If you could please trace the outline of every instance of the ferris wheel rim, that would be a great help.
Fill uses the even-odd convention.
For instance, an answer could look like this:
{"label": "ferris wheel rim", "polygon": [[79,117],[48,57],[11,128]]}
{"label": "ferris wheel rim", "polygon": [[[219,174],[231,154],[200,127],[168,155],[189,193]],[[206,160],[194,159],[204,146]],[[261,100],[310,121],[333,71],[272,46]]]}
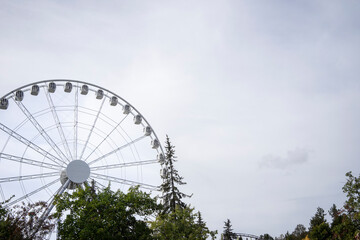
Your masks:
{"label": "ferris wheel rim", "polygon": [[[42,80],[30,83],[17,88],[9,92],[2,97],[0,99],[6,98],[6,99],[10,98],[13,93],[17,91],[37,84],[49,82],[66,82],[68,81],[92,86],[106,91],[111,94],[117,97],[127,104],[138,113],[142,116],[142,118],[147,124],[151,128],[155,138],[160,142],[160,141],[156,133],[150,124],[146,119],[141,113],[140,111],[135,108],[132,104],[117,94],[112,91],[108,89],[95,84],[79,80],[71,79],[45,79],[47,80]],[[164,150],[161,144],[159,146],[162,154],[164,154]],[[131,111],[130,113],[134,116],[134,115]]]}

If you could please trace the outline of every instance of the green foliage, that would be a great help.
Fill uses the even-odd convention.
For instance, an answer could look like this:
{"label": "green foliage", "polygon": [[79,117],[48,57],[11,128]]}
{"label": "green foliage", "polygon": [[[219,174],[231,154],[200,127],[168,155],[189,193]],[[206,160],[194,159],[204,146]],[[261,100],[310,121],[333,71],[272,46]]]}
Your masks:
{"label": "green foliage", "polygon": [[339,208],[338,210],[335,204],[333,204],[329,211],[329,213],[332,218],[331,228],[336,225],[340,223],[341,221],[340,212]]}
{"label": "green foliage", "polygon": [[325,218],[326,215],[324,210],[320,207],[318,207],[314,217],[312,217],[310,221],[309,234],[310,239],[315,240],[324,240],[328,239],[331,235],[330,227]]}
{"label": "green foliage", "polygon": [[181,208],[179,206],[175,206],[175,211],[167,214],[162,214],[158,215],[155,221],[151,222],[151,228],[153,232],[154,239],[159,240],[179,239],[198,240],[204,240],[211,236],[214,240],[216,232],[212,232],[207,228],[205,223],[202,218],[200,212],[194,214],[194,208],[187,207]]}
{"label": "green foliage", "polygon": [[334,203],[333,206],[330,208],[329,213],[330,214],[332,218],[331,229],[331,234],[333,239],[353,239],[355,230],[355,226],[354,225],[343,209],[337,209],[336,205]]}
{"label": "green foliage", "polygon": [[360,229],[360,177],[354,177],[351,172],[346,173],[347,181],[343,187],[343,192],[346,193],[347,199],[344,205],[344,209],[337,209],[335,205],[332,206],[329,212],[332,217],[331,232],[333,239],[340,239],[351,240],[356,238],[356,234],[358,234]]}
{"label": "green foliage", "polygon": [[348,172],[347,174],[346,172],[347,181],[343,188],[343,192],[346,193],[347,197],[347,201],[345,203],[344,207],[346,210],[350,219],[351,219],[357,228],[358,229],[360,229],[360,174],[359,177],[353,177],[352,172]]}
{"label": "green foliage", "polygon": [[229,240],[236,239],[237,236],[236,235],[233,231],[231,222],[228,218],[227,221],[224,222],[224,227],[222,228],[224,228],[222,236],[223,236],[223,240]]}
{"label": "green foliage", "polygon": [[[284,237],[285,240],[295,240],[295,236],[294,235],[289,233],[290,232],[287,232]],[[279,237],[280,239],[282,238],[280,237]]]}
{"label": "green foliage", "polygon": [[13,220],[13,216],[12,215],[7,208],[3,207],[3,204],[5,203],[1,203],[0,208],[0,239],[6,239],[10,238],[11,239],[18,240],[23,239],[23,237],[21,233],[17,227]]}
{"label": "green foliage", "polygon": [[337,224],[332,224],[331,231],[333,238],[334,239],[353,240],[354,238],[354,234],[356,230],[356,228],[354,224],[346,214],[343,214],[338,217],[339,222],[338,220]]}
{"label": "green foliage", "polygon": [[284,238],[286,239],[284,240],[301,240],[305,238],[308,233],[305,226],[301,224],[298,224],[295,228],[293,232],[290,234],[287,232]]}
{"label": "green foliage", "polygon": [[325,240],[330,238],[331,237],[331,233],[329,224],[326,222],[324,222],[320,224],[313,227],[311,231],[309,232],[309,236],[311,240]]}
{"label": "green foliage", "polygon": [[177,160],[175,154],[175,147],[171,143],[168,136],[166,136],[165,148],[166,150],[165,158],[159,161],[162,167],[162,173],[161,178],[164,180],[160,188],[162,192],[163,208],[163,212],[166,213],[175,212],[176,207],[185,208],[186,204],[181,200],[185,197],[191,197],[181,192],[180,192],[177,186],[187,184],[183,181],[183,177],[181,177],[176,169],[175,170],[174,164]]}
{"label": "green foliage", "polygon": [[310,223],[309,231],[312,231],[313,228],[325,222],[326,222],[325,215],[326,215],[324,210],[320,207],[318,207],[316,212],[314,216],[314,217],[311,218]]}
{"label": "green foliage", "polygon": [[306,227],[304,225],[300,224],[298,224],[295,228],[292,234],[294,235],[296,240],[300,240],[305,238],[307,234]]}
{"label": "green foliage", "polygon": [[263,240],[274,240],[273,237],[266,233],[267,234],[261,235],[260,234],[260,239]]}
{"label": "green foliage", "polygon": [[39,221],[43,212],[47,209],[47,204],[44,202],[37,202],[32,204],[28,203],[28,204],[23,203],[12,208],[12,209],[4,207],[2,205],[10,200],[2,202],[0,206],[0,239],[25,240],[43,239],[53,230],[55,226],[54,222],[54,218],[51,214],[47,219],[45,219],[40,226]]}
{"label": "green foliage", "polygon": [[[127,194],[120,191],[114,192],[108,187],[101,191],[95,191],[94,185],[91,187],[79,188],[71,194],[65,193],[61,196],[57,198],[55,202],[57,211],[56,215],[60,221],[58,228],[58,239],[109,239],[148,240],[152,239],[151,235],[151,231],[146,222],[149,216],[159,209],[159,205],[156,202],[156,198],[151,198],[149,194],[140,191],[138,187],[131,187]],[[64,213],[68,213],[65,217],[61,217]]]}

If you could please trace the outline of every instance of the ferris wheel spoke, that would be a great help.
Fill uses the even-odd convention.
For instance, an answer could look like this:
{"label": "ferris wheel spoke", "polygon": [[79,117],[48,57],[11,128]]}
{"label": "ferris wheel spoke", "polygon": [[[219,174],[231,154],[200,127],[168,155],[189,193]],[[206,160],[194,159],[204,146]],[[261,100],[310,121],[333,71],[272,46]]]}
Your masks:
{"label": "ferris wheel spoke", "polygon": [[55,163],[60,166],[64,164],[66,164],[63,160],[53,155],[27,139],[22,136],[1,123],[0,124],[0,129],[12,137],[16,139],[25,145],[29,147],[45,157]]}
{"label": "ferris wheel spoke", "polygon": [[114,150],[109,152],[98,158],[88,163],[90,165],[91,165],[111,155],[129,146],[130,146],[135,143],[146,137],[145,135],[142,136],[124,145],[119,147]]}
{"label": "ferris wheel spoke", "polygon": [[108,165],[100,166],[96,167],[92,167],[91,170],[92,171],[106,170],[109,169],[121,168],[135,166],[139,166],[151,164],[157,164],[158,162],[158,160],[156,159],[154,160],[147,160],[135,162],[123,163]]}
{"label": "ferris wheel spoke", "polygon": [[57,176],[59,175],[59,172],[51,172],[49,173],[37,174],[21,176],[14,177],[10,177],[0,178],[0,183],[3,183],[15,181],[20,181],[36,179],[41,178]]}
{"label": "ferris wheel spoke", "polygon": [[56,165],[39,161],[27,158],[17,156],[3,153],[0,153],[0,159],[6,159],[12,161],[26,164],[36,166],[51,169],[58,170],[62,167],[60,165]]}
{"label": "ferris wheel spoke", "polygon": [[93,173],[90,175],[94,178],[100,179],[108,181],[113,181],[118,183],[132,186],[136,186],[138,185],[142,188],[144,188],[150,190],[157,191],[158,189],[158,187],[156,186],[147,184],[134,181],[124,179],[116,177],[101,174]]}
{"label": "ferris wheel spoke", "polygon": [[56,194],[53,195],[51,199],[51,201],[48,207],[45,211],[41,216],[38,222],[38,224],[34,230],[32,237],[34,236],[41,226],[46,218],[48,217],[52,210],[55,205],[54,204],[54,200],[56,195],[60,195],[65,191],[67,187],[70,183],[70,179],[68,179],[59,189]]}
{"label": "ferris wheel spoke", "polygon": [[7,199],[5,197],[4,193],[2,189],[2,187],[0,184],[0,192],[2,199],[2,201],[6,201]]}
{"label": "ferris wheel spoke", "polygon": [[69,146],[67,141],[61,124],[56,110],[54,104],[50,95],[49,91],[45,91],[48,103],[51,110],[52,114],[53,117],[59,133],[62,143],[65,144],[64,149],[65,147],[65,151],[68,155],[66,159],[73,159]]}
{"label": "ferris wheel spoke", "polygon": [[87,161],[88,158],[103,144],[107,139],[120,125],[126,118],[128,115],[127,113],[122,120],[107,134],[105,138],[103,138],[103,139],[90,154],[86,157],[84,161]]}
{"label": "ferris wheel spoke", "polygon": [[6,206],[10,206],[15,204],[35,194],[53,185],[59,181],[61,180],[59,179],[55,179],[55,180],[35,190],[17,199],[6,204]]}
{"label": "ferris wheel spoke", "polygon": [[74,117],[74,156],[76,160],[77,158],[77,150],[78,132],[78,97],[79,89],[77,85],[75,95]]}
{"label": "ferris wheel spoke", "polygon": [[82,159],[84,153],[90,138],[93,132],[94,128],[96,124],[102,109],[106,98],[104,97],[100,107],[98,111],[94,121],[89,132],[87,139],[83,148],[82,152],[80,156],[80,159]]}
{"label": "ferris wheel spoke", "polygon": [[22,103],[21,101],[17,101],[13,99],[14,101],[19,107],[26,116],[31,122],[41,135],[51,147],[58,155],[59,157],[63,159],[68,159],[55,143],[52,139],[42,127],[35,118],[29,111]]}

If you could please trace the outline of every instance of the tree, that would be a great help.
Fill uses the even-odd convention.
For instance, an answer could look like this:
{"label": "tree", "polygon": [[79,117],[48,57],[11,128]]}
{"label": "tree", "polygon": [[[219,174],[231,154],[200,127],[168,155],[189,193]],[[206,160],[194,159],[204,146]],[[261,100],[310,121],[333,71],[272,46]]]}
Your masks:
{"label": "tree", "polygon": [[309,232],[309,236],[311,240],[325,240],[329,239],[331,235],[331,231],[328,223],[324,222],[316,226]]}
{"label": "tree", "polygon": [[310,225],[309,229],[310,231],[315,227],[319,225],[324,222],[326,222],[325,215],[326,215],[324,210],[320,207],[318,207],[316,212],[314,216],[312,217],[310,221]]}
{"label": "tree", "polygon": [[318,207],[314,217],[312,217],[310,221],[309,234],[309,238],[313,240],[324,240],[328,239],[331,235],[330,227],[325,218],[325,213],[323,209],[319,207]]}
{"label": "tree", "polygon": [[260,239],[263,240],[274,240],[273,237],[272,237],[268,234],[267,233],[263,235],[260,235]]}
{"label": "tree", "polygon": [[333,204],[329,211],[330,216],[332,217],[331,230],[331,234],[334,239],[352,239],[354,230],[352,229],[354,228],[350,222],[348,217],[344,212],[344,210],[337,209],[336,205],[334,204]]}
{"label": "tree", "polygon": [[302,224],[298,224],[295,228],[292,234],[295,238],[293,239],[300,240],[301,240],[305,238],[307,234],[306,227],[303,225]]}
{"label": "tree", "polygon": [[332,206],[329,212],[332,218],[331,229],[331,234],[334,239],[356,239],[356,234],[360,234],[360,175],[358,178],[353,176],[351,172],[346,173],[347,181],[343,187],[343,192],[347,194],[347,199],[344,205],[344,209],[337,209],[335,205]]}
{"label": "tree", "polygon": [[357,228],[360,229],[360,174],[358,178],[353,176],[351,171],[347,173],[346,174],[347,179],[348,178],[346,183],[343,187],[343,192],[346,193],[347,197],[344,207],[346,210],[350,219],[351,219]]}
{"label": "tree", "polygon": [[162,167],[162,172],[161,177],[163,181],[160,188],[162,192],[163,208],[163,213],[175,212],[177,206],[181,208],[185,208],[186,204],[181,200],[185,197],[191,197],[181,192],[180,192],[177,186],[187,184],[183,181],[183,177],[181,177],[176,169],[175,170],[174,164],[177,160],[175,154],[175,147],[171,143],[168,136],[166,136],[165,148],[166,150],[165,158],[159,160]]}
{"label": "tree", "polygon": [[231,222],[228,218],[227,221],[224,222],[225,226],[224,224],[224,230],[222,236],[223,234],[223,240],[230,240],[235,239],[237,235],[234,233],[232,228],[230,227],[232,227]]}
{"label": "tree", "polygon": [[331,228],[335,225],[339,224],[340,220],[341,222],[340,214],[340,210],[338,209],[337,208],[335,204],[333,204],[329,211],[329,214],[332,218]]}
{"label": "tree", "polygon": [[280,236],[279,237],[275,237],[275,240],[284,240],[285,238],[284,234],[280,234]]}
{"label": "tree", "polygon": [[151,228],[153,232],[154,239],[159,240],[179,239],[198,240],[205,240],[211,236],[214,240],[216,232],[211,231],[207,228],[205,223],[202,218],[200,212],[194,214],[194,208],[186,207],[180,209],[180,206],[176,206],[175,211],[165,214],[159,214],[155,221],[151,222]]}
{"label": "tree", "polygon": [[215,233],[216,235],[217,231],[211,231],[207,228],[206,223],[203,219],[200,211],[198,211],[196,217],[197,217],[196,228],[198,233],[196,234],[200,237],[197,239],[207,239],[210,234],[213,240],[214,238],[215,240]]}
{"label": "tree", "polygon": [[0,239],[9,239],[20,240],[24,239],[28,240],[43,239],[48,235],[49,235],[54,228],[55,227],[53,214],[49,216],[42,221],[40,226],[39,224],[40,220],[43,213],[48,207],[46,203],[41,201],[40,202],[17,205],[10,209],[2,206],[5,203],[9,201],[2,202],[0,208]]}
{"label": "tree", "polygon": [[335,239],[353,240],[355,236],[356,228],[354,224],[349,217],[345,214],[341,214],[337,219],[339,220],[335,222],[335,223],[331,225],[331,230],[332,238]]}
{"label": "tree", "polygon": [[295,237],[287,231],[284,237],[285,240],[294,240]]}
{"label": "tree", "polygon": [[[151,235],[152,232],[147,223],[147,219],[159,209],[159,205],[155,202],[158,199],[150,197],[150,195],[139,190],[139,187],[131,187],[126,194],[120,191],[112,192],[109,186],[101,191],[95,191],[94,183],[91,187],[87,185],[84,189],[79,188],[71,194],[65,193],[61,196],[57,197],[55,201],[56,207],[56,215],[59,220],[58,231],[58,239],[108,239],[147,240],[153,239]],[[68,213],[66,216],[62,217],[65,212]]]}

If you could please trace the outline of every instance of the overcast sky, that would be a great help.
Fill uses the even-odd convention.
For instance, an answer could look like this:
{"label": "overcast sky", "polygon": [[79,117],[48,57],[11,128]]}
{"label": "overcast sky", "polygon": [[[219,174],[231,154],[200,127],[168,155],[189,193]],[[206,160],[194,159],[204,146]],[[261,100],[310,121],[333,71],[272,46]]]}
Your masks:
{"label": "overcast sky", "polygon": [[18,87],[39,80],[64,78],[86,81],[111,90],[130,102],[145,116],[163,142],[167,133],[176,147],[178,170],[188,183],[182,190],[194,196],[187,201],[201,211],[210,228],[222,231],[224,221],[229,217],[236,232],[244,232],[258,235],[268,233],[274,237],[292,230],[300,223],[307,227],[318,206],[328,210],[333,203],[342,206],[345,197],[341,189],[345,182],[345,173],[351,171],[358,176],[360,167],[360,2],[355,0],[343,1],[252,1],[44,1],[1,1],[0,2],[0,96]]}

